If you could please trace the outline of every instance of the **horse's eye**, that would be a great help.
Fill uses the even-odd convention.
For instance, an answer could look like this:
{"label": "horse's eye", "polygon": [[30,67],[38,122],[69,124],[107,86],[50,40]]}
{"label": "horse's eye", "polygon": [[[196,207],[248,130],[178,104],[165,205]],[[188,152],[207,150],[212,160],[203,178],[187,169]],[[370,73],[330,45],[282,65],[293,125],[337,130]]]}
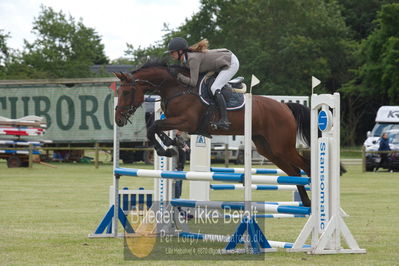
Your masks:
{"label": "horse's eye", "polygon": [[123,95],[126,96],[130,94],[130,91],[125,91],[127,90],[123,91]]}

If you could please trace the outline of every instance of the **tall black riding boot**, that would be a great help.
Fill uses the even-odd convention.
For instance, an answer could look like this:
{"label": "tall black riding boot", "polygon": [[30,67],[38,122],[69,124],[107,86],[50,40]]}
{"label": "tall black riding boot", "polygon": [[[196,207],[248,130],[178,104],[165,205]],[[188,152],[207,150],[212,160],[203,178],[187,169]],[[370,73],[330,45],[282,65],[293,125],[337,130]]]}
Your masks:
{"label": "tall black riding boot", "polygon": [[228,130],[229,128],[230,123],[228,120],[226,107],[226,103],[223,95],[222,95],[220,90],[215,91],[215,95],[216,101],[220,111],[220,120],[215,123],[218,129]]}

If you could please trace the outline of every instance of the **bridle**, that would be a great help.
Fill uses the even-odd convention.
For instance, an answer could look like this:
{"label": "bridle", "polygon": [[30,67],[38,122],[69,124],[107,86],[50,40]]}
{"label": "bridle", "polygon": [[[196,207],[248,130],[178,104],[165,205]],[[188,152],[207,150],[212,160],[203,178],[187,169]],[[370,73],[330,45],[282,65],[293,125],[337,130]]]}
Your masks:
{"label": "bridle", "polygon": [[[116,105],[115,110],[116,113],[119,109],[121,116],[125,119],[130,123],[132,123],[129,118],[140,106],[134,106],[132,103],[131,105],[123,106]],[[138,79],[134,79],[136,80],[132,80],[128,85],[130,85],[134,88],[138,82],[142,82],[147,84],[151,86],[150,87],[156,90],[162,86],[166,79],[165,79],[159,83],[161,84],[156,84],[148,80]]]}

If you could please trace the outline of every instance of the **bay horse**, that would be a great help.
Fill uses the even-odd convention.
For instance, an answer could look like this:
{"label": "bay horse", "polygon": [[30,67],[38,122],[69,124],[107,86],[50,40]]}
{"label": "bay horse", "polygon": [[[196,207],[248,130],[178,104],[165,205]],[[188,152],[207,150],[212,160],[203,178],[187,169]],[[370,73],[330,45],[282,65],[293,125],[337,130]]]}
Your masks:
{"label": "bay horse", "polygon": [[[207,106],[201,102],[196,88],[187,87],[178,82],[175,77],[178,72],[188,75],[187,70],[169,66],[161,61],[150,61],[131,73],[113,73],[120,79],[121,84],[117,91],[118,101],[115,111],[115,122],[120,127],[126,125],[130,116],[143,104],[145,93],[153,93],[160,96],[162,106],[166,119],[154,121],[153,125],[148,128],[147,136],[160,156],[173,156],[174,149],[164,149],[156,139],[156,133],[167,147],[174,143],[162,132],[175,129],[193,134],[197,132],[201,118],[206,111]],[[310,109],[300,104],[294,103],[282,103],[263,96],[253,95],[252,124],[252,139],[258,152],[280,168],[290,176],[300,176],[300,168],[310,176],[310,159],[300,155],[296,148],[297,134],[308,146],[310,142]],[[209,126],[208,131],[210,135],[244,135],[244,108],[228,112],[228,117],[231,124],[229,130],[218,130]],[[310,200],[303,185],[297,187],[304,206],[310,206]]]}

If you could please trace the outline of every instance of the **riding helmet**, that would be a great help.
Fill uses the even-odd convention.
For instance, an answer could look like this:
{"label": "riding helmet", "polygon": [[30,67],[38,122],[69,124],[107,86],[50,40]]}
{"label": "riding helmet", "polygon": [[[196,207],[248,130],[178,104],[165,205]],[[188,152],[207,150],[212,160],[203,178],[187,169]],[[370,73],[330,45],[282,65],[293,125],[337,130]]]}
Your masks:
{"label": "riding helmet", "polygon": [[168,52],[176,51],[180,50],[184,50],[188,49],[188,42],[183,38],[179,37],[175,37],[169,42],[168,47]]}

